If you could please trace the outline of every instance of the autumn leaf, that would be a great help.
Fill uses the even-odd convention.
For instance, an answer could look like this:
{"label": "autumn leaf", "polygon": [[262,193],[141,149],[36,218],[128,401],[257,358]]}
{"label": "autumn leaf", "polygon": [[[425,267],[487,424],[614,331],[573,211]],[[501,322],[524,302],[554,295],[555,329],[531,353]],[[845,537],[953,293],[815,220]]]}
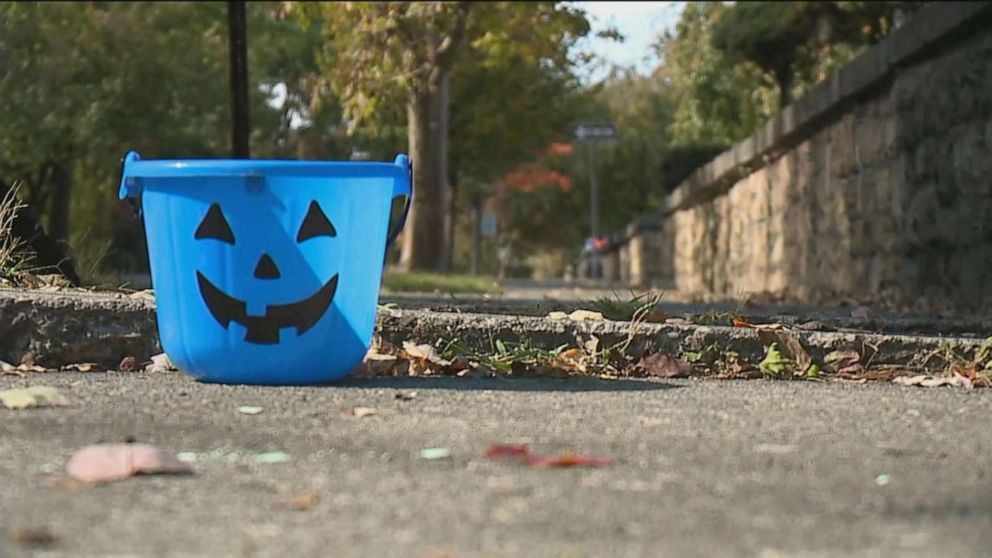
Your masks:
{"label": "autumn leaf", "polygon": [[833,351],[824,356],[824,363],[839,374],[852,374],[860,372],[863,368],[860,364],[861,356],[856,350],[850,349],[839,351]]}
{"label": "autumn leaf", "polygon": [[364,418],[364,417],[376,415],[379,411],[375,408],[369,407],[355,407],[351,409],[349,414],[357,418]]}
{"label": "autumn leaf", "polygon": [[46,405],[53,406],[67,406],[72,403],[55,388],[47,386],[30,386],[26,388],[11,389],[0,391],[0,402],[9,409],[15,410]]}
{"label": "autumn leaf", "polygon": [[650,376],[665,378],[681,378],[688,377],[691,373],[693,369],[689,363],[662,352],[658,352],[648,356],[641,358],[635,367]]}
{"label": "autumn leaf", "polygon": [[573,467],[605,467],[611,465],[611,460],[607,458],[592,457],[579,454],[566,453],[561,455],[552,457],[532,456],[528,459],[528,463],[533,467],[539,469]]}
{"label": "autumn leaf", "polygon": [[604,467],[611,465],[611,460],[606,458],[592,457],[580,454],[566,453],[556,456],[547,456],[531,453],[527,445],[511,445],[497,444],[489,447],[484,454],[487,458],[496,459],[509,459],[519,461],[537,469],[542,469],[572,467]]}
{"label": "autumn leaf", "polygon": [[736,317],[732,317],[732,323],[733,327],[746,328],[754,328],[754,326],[742,318]]}
{"label": "autumn leaf", "polygon": [[144,444],[101,444],[83,447],[71,457],[66,466],[66,471],[72,478],[88,483],[97,483],[113,481],[141,474],[191,474],[192,470],[189,465],[181,461],[174,455],[152,446]]}
{"label": "autumn leaf", "polygon": [[274,507],[278,509],[283,509],[295,511],[304,511],[309,510],[316,506],[320,499],[319,494],[311,492],[302,492],[292,497],[287,500],[276,502]]}
{"label": "autumn leaf", "polygon": [[529,452],[527,444],[496,444],[489,447],[483,454],[487,457],[496,459],[503,458],[514,457],[518,458],[527,456]]}

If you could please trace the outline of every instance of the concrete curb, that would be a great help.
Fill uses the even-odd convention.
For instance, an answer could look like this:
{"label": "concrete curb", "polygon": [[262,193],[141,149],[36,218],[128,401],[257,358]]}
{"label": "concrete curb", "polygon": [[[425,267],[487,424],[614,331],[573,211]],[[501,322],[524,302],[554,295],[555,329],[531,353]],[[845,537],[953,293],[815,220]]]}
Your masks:
{"label": "concrete curb", "polygon": [[[492,348],[495,338],[507,343],[520,343],[526,340],[534,346],[550,349],[564,345],[580,347],[591,336],[599,338],[601,348],[625,344],[633,354],[661,351],[677,356],[695,353],[693,360],[706,367],[712,366],[732,354],[741,361],[757,365],[765,355],[765,345],[757,329],[714,326],[644,323],[635,325],[628,322],[552,320],[546,318],[401,310],[379,316],[380,335],[389,342],[399,344],[406,339],[430,344],[456,339],[465,346],[484,351]],[[922,371],[938,371],[948,363],[940,355],[949,351],[963,359],[972,359],[984,340],[971,338],[893,335],[869,333],[807,331],[795,328],[781,330],[798,339],[813,360],[822,363],[826,355],[834,351],[855,350],[873,365],[894,365]]]}
{"label": "concrete curb", "polygon": [[[592,321],[551,320],[545,317],[407,309],[381,311],[377,321],[377,331],[386,340],[398,345],[407,340],[431,343],[457,339],[465,346],[479,352],[489,352],[497,338],[508,344],[526,342],[549,350],[562,345],[579,346],[592,335],[598,337],[602,348],[625,342],[633,353],[661,351],[677,356],[695,352],[699,363],[708,366],[734,352],[745,362],[758,363],[766,348],[755,329],[716,326]],[[125,356],[132,356],[142,363],[160,352],[153,300],[120,294],[80,292],[47,292],[0,289],[0,359],[17,365],[29,352],[35,363],[52,368],[74,363],[91,362],[114,369]],[[791,334],[799,340],[814,360],[820,360],[831,351],[855,350],[862,354],[871,354],[871,363],[899,365],[921,370],[936,370],[946,363],[935,354],[949,350],[963,358],[970,358],[983,342],[978,338],[894,335],[862,332],[812,331],[789,327]]]}

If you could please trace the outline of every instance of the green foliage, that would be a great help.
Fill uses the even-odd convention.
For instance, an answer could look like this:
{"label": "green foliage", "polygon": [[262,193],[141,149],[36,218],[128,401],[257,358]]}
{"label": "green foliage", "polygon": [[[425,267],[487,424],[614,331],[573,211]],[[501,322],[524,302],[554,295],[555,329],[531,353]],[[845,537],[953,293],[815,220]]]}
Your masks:
{"label": "green foliage", "polygon": [[765,356],[758,366],[760,371],[767,376],[780,377],[785,373],[788,367],[792,365],[792,361],[783,355],[779,348],[777,343],[772,343],[767,347]]}
{"label": "green foliage", "polygon": [[674,31],[662,35],[654,47],[663,61],[654,74],[673,88],[677,106],[670,129],[673,145],[710,144],[732,144],[749,136],[757,127],[778,109],[777,95],[774,87],[759,68],[752,64],[736,64],[712,45],[713,28],[721,15],[732,8],[720,3],[689,2],[686,6]]}

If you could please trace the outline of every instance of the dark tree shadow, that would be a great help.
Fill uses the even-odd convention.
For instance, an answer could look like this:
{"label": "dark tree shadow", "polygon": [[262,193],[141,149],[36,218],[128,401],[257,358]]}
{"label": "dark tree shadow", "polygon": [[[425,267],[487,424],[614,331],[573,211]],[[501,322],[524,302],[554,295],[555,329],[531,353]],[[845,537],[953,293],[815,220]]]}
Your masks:
{"label": "dark tree shadow", "polygon": [[588,377],[550,378],[488,378],[482,379],[470,378],[432,377],[383,377],[381,378],[348,378],[328,385],[328,387],[350,387],[411,390],[433,389],[456,390],[539,392],[552,391],[567,392],[651,391],[678,388],[682,386],[651,380],[624,379],[610,380]]}

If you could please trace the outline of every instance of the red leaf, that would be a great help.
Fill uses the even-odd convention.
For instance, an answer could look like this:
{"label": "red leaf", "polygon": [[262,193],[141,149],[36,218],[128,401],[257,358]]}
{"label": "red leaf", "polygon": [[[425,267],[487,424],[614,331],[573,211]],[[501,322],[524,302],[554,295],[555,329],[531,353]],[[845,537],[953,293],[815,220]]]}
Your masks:
{"label": "red leaf", "polygon": [[515,459],[532,467],[539,469],[574,467],[604,467],[611,465],[611,459],[592,457],[579,454],[567,453],[556,456],[547,456],[531,453],[526,445],[509,445],[497,444],[489,447],[485,452],[485,456],[494,459],[508,458]]}
{"label": "red leaf", "polygon": [[533,467],[541,469],[560,467],[605,467],[611,465],[611,459],[594,457],[577,454],[566,453],[558,456],[539,456],[533,455],[528,459],[528,463]]}
{"label": "red leaf", "polygon": [[517,458],[525,458],[530,454],[526,444],[512,444],[508,445],[504,444],[495,444],[486,449],[485,456],[494,459],[514,457]]}
{"label": "red leaf", "polygon": [[733,327],[746,328],[754,328],[755,326],[744,320],[739,318],[734,317],[736,318],[732,318],[732,323]]}

